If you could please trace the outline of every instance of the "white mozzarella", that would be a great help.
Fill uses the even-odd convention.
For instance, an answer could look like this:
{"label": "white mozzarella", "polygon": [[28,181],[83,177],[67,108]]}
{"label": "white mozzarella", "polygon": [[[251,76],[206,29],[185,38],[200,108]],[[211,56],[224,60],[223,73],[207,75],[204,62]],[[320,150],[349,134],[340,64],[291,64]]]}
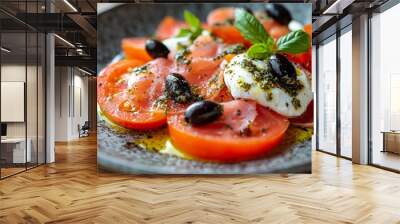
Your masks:
{"label": "white mozzarella", "polygon": [[[179,45],[184,46],[189,46],[193,43],[192,42],[189,36],[186,36],[182,37],[173,37],[166,39],[162,41],[165,46],[170,50],[170,56],[173,57],[175,56],[178,49]],[[209,31],[205,30],[203,30],[200,36],[210,36],[211,34]]]}
{"label": "white mozzarella", "polygon": [[292,20],[288,25],[289,30],[294,31],[298,30],[302,30],[303,29],[303,25],[299,22],[294,20]]}
{"label": "white mozzarella", "polygon": [[[306,72],[295,66],[297,74],[297,80],[303,85],[302,89],[298,91],[296,96],[292,97],[287,91],[279,87],[274,87],[267,90],[262,89],[255,79],[253,74],[242,64],[243,60],[251,60],[258,70],[268,70],[268,65],[265,61],[250,59],[245,54],[241,54],[234,57],[224,69],[224,80],[233,97],[236,98],[250,99],[283,115],[290,117],[295,117],[304,113],[308,105],[311,101],[313,97],[312,93],[310,80],[307,77]],[[294,98],[301,105],[296,107],[293,102]]]}
{"label": "white mozzarella", "polygon": [[190,38],[188,37],[173,37],[164,40],[163,43],[170,51],[170,55],[176,55],[177,50],[179,45],[187,46],[191,44]]}

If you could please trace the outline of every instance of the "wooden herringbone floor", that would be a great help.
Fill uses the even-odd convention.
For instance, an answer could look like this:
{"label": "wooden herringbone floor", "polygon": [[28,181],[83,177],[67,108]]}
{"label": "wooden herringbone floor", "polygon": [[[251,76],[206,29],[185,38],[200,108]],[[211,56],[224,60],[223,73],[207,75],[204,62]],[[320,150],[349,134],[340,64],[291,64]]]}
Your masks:
{"label": "wooden herringbone floor", "polygon": [[313,153],[313,175],[299,175],[229,176],[225,177],[209,176],[132,176],[98,173],[96,169],[96,139],[92,137],[74,143],[57,145],[57,163],[43,166],[19,175],[0,181],[0,223],[166,223],[176,224],[183,223],[374,223],[400,223],[400,175],[367,166],[353,165],[348,161],[318,152]]}

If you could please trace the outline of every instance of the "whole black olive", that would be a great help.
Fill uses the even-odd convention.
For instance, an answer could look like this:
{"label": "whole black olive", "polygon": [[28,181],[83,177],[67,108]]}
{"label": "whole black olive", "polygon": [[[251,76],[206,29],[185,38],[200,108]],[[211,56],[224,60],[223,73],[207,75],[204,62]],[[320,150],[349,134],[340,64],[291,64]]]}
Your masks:
{"label": "whole black olive", "polygon": [[268,64],[272,75],[282,81],[284,79],[296,79],[296,70],[292,63],[284,56],[280,54],[273,54],[269,59]]}
{"label": "whole black olive", "polygon": [[265,9],[268,16],[276,21],[282,25],[288,25],[289,23],[292,19],[292,17],[290,13],[286,8],[286,7],[280,4],[267,4]]}
{"label": "whole black olive", "polygon": [[195,125],[201,125],[209,123],[216,120],[217,119],[222,115],[223,111],[223,106],[217,103],[210,101],[208,101],[204,100],[206,101],[201,101],[194,103],[187,108],[184,115],[185,115],[185,121],[190,124]]}
{"label": "whole black olive", "polygon": [[248,13],[253,14],[253,12],[251,8],[245,6],[244,8]]}
{"label": "whole black olive", "polygon": [[159,58],[161,57],[166,59],[170,51],[169,50],[163,43],[157,40],[151,39],[150,39],[146,41],[145,48],[148,54],[153,58]]}
{"label": "whole black olive", "polygon": [[192,101],[193,99],[193,95],[189,84],[183,76],[179,74],[175,73],[170,73],[166,78],[166,90],[168,97],[177,103],[187,103]]}

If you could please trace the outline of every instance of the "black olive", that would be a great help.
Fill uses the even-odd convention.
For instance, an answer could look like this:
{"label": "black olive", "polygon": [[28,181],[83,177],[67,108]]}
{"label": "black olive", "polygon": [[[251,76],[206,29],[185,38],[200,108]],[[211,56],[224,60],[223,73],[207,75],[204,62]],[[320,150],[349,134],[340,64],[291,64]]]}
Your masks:
{"label": "black olive", "polygon": [[148,54],[153,58],[159,58],[161,57],[166,59],[170,51],[169,50],[163,43],[157,40],[151,39],[146,41],[145,48]]}
{"label": "black olive", "polygon": [[194,103],[187,108],[185,112],[185,121],[190,124],[195,125],[200,125],[209,123],[216,120],[217,119],[222,115],[223,111],[223,106],[217,103],[210,101],[208,101],[204,100],[206,101],[201,101]]}
{"label": "black olive", "polygon": [[273,54],[269,59],[268,64],[271,72],[273,76],[274,76],[279,79],[277,80],[284,81],[288,79],[296,79],[296,70],[292,63],[284,56],[280,54]]}
{"label": "black olive", "polygon": [[286,7],[280,4],[267,4],[266,7],[266,12],[268,16],[276,21],[282,25],[288,25],[289,23],[292,19],[292,17],[290,13],[286,8]]}
{"label": "black olive", "polygon": [[187,103],[192,101],[193,99],[193,95],[189,84],[182,75],[175,73],[170,73],[166,78],[166,90],[168,97],[177,103]]}
{"label": "black olive", "polygon": [[253,13],[252,9],[248,7],[244,7],[244,8],[248,13],[253,14]]}

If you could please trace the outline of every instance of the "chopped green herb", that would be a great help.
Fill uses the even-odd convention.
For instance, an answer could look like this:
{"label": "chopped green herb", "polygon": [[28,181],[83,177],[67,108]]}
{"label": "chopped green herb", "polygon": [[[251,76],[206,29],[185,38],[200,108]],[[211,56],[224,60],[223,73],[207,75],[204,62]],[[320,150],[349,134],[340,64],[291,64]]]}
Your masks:
{"label": "chopped green herb", "polygon": [[300,100],[299,100],[296,98],[292,98],[292,103],[295,109],[297,109],[301,107],[301,103]]}
{"label": "chopped green herb", "polygon": [[222,52],[213,58],[213,60],[218,60],[229,54],[240,54],[246,51],[246,48],[241,44],[235,44],[233,45],[229,45],[228,47],[224,48]]}
{"label": "chopped green herb", "polygon": [[142,73],[149,73],[150,71],[149,72],[149,68],[148,64],[143,65],[138,67],[136,67],[130,71],[132,73],[130,74],[137,75],[138,75]]}
{"label": "chopped green herb", "polygon": [[251,84],[247,83],[242,80],[239,80],[238,83],[239,87],[246,91],[249,91],[251,88]]}
{"label": "chopped green herb", "polygon": [[[252,60],[248,59],[245,59],[240,62],[240,66],[247,70],[248,72],[252,74],[254,80],[259,87],[265,91],[269,91],[273,88],[279,87],[292,96],[296,96],[300,90],[304,88],[303,84],[299,80],[295,79],[285,76],[281,78],[283,80],[278,80],[278,78],[272,75],[270,71],[267,69],[260,68],[256,66]],[[243,85],[240,82],[239,85],[241,88]]]}
{"label": "chopped green herb", "polygon": [[176,61],[182,64],[188,65],[192,63],[191,62],[190,58],[186,57],[191,53],[190,51],[187,47],[183,45],[179,45],[178,48],[178,50],[175,56]]}
{"label": "chopped green herb", "polygon": [[269,91],[266,95],[267,97],[268,102],[269,101],[273,100],[273,96],[272,92]]}

